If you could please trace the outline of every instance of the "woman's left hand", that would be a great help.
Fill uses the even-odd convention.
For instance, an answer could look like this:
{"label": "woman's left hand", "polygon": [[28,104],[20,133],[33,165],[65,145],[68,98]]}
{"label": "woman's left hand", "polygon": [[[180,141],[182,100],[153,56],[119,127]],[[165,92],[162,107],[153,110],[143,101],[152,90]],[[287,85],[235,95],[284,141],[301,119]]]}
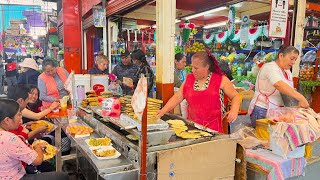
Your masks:
{"label": "woman's left hand", "polygon": [[238,113],[239,112],[234,112],[231,110],[226,113],[226,114],[228,122],[233,122],[237,119]]}
{"label": "woman's left hand", "polygon": [[28,122],[24,124],[23,124],[27,129],[31,129],[31,125],[37,122],[33,121],[29,121],[31,122]]}

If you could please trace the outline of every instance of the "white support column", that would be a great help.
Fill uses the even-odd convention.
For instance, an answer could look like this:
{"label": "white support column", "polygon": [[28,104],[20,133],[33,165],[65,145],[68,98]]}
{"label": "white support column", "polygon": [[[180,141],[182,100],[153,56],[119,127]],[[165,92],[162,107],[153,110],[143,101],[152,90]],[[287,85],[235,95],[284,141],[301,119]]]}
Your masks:
{"label": "white support column", "polygon": [[174,63],[175,29],[176,7],[176,0],[156,0],[156,29],[157,33],[156,44],[156,71],[157,93],[158,97],[167,102],[169,98],[173,95],[174,67]]}
{"label": "white support column", "polygon": [[107,41],[108,41],[107,46],[108,46],[107,50],[108,48],[108,53],[107,53],[109,61],[109,72],[110,74],[112,70],[112,66],[111,51],[111,38],[112,40],[111,33],[112,29],[111,28],[111,22],[108,17],[107,22],[108,20],[107,24],[107,28],[108,28],[107,32],[108,36]]}
{"label": "white support column", "polygon": [[[107,32],[108,34],[107,19],[105,15],[104,17],[104,22],[106,22],[106,24],[103,28],[103,49],[104,55],[107,55],[108,51],[107,53],[107,48],[108,44],[107,41],[108,37],[106,36],[108,36]],[[104,14],[106,14],[106,10],[104,7]]]}
{"label": "white support column", "polygon": [[87,35],[87,30],[86,30],[84,31],[83,32],[83,51],[82,55],[83,53],[83,59],[82,57],[83,61],[83,65],[82,69],[87,70],[88,66],[87,63],[88,65],[87,60],[87,38],[86,33]]}
{"label": "white support column", "polygon": [[[302,52],[302,47],[304,35],[305,16],[306,10],[306,0],[298,0],[297,8],[298,6],[297,13],[295,31],[295,35],[294,46],[298,49],[301,54]],[[299,67],[301,59],[300,60],[300,56],[295,63],[293,67],[293,77],[298,77],[299,75],[299,73],[300,67]]]}

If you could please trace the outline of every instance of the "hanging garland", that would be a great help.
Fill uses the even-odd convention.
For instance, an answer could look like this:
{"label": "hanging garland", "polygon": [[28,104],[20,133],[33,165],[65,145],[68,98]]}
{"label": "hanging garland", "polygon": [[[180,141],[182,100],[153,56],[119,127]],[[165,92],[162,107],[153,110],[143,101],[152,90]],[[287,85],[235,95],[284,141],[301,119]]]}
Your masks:
{"label": "hanging garland", "polygon": [[203,33],[203,41],[206,45],[211,44],[214,39],[215,35],[212,33]]}
{"label": "hanging garland", "polygon": [[231,6],[233,7],[230,7],[228,18],[228,24],[227,22],[228,30],[228,35],[230,39],[233,39],[235,34],[235,7]]}
{"label": "hanging garland", "polygon": [[264,26],[263,27],[263,35],[268,38],[269,37],[268,33],[269,29],[269,27],[270,26],[266,25]]}
{"label": "hanging garland", "polygon": [[187,20],[183,23],[179,24],[179,28],[182,29],[182,33],[181,34],[183,42],[187,42],[189,39],[191,32],[191,31],[195,26],[195,24],[189,22],[191,21]]}
{"label": "hanging garland", "polygon": [[236,30],[235,33],[234,37],[229,39],[232,41],[233,42],[239,42],[240,40],[240,30]]}
{"label": "hanging garland", "polygon": [[228,32],[226,31],[224,32],[222,32],[215,35],[215,38],[217,42],[222,44],[225,43],[228,38]]}
{"label": "hanging garland", "polygon": [[249,30],[249,37],[250,41],[254,41],[258,38],[263,34],[263,30],[262,26],[257,26],[259,27],[251,28]]}

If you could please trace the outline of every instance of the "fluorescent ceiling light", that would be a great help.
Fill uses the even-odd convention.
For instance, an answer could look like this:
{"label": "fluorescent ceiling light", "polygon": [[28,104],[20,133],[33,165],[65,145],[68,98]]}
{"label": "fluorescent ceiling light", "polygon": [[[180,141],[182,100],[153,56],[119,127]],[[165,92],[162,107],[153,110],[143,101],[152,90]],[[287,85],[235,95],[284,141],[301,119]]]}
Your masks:
{"label": "fluorescent ceiling light", "polygon": [[195,18],[208,14],[224,10],[229,9],[225,6],[217,8],[202,12],[192,15],[184,17],[184,19],[188,20],[191,19]]}
{"label": "fluorescent ceiling light", "polygon": [[[208,29],[216,27],[220,27],[221,26],[227,25],[227,21],[221,21],[223,22],[219,22],[211,24],[206,25],[202,28],[207,29]],[[235,23],[239,23],[242,21],[238,19],[237,20],[236,18]]]}

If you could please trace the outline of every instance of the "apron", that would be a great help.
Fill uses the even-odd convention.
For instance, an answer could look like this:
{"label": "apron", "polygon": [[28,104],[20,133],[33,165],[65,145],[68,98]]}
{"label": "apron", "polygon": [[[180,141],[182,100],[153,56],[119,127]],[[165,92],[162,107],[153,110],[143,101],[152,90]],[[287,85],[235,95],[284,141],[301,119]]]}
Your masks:
{"label": "apron", "polygon": [[[267,108],[267,115],[269,110],[269,109],[273,109],[281,107],[283,107],[283,105],[280,105],[275,103],[270,100],[270,96],[272,96],[277,90],[277,89],[273,87],[275,89],[270,93],[268,94],[261,91],[260,89],[260,85],[265,83],[269,80],[268,79],[262,80],[259,78],[261,70],[260,70],[257,77],[257,82],[256,87],[258,91],[258,96],[254,97],[251,102],[250,107],[248,111],[249,115],[251,115],[255,106],[258,101],[265,101],[267,105],[266,110]],[[282,79],[282,81],[289,85],[291,87],[293,87],[293,81],[292,74],[285,71],[287,73],[288,79],[285,77],[279,66],[278,67],[278,71],[280,72]]]}
{"label": "apron", "polygon": [[203,126],[216,131],[223,133],[222,119],[221,108],[220,96],[220,92],[219,92],[222,79],[222,76],[212,73],[210,80],[209,85],[207,89],[198,91],[194,89],[195,78],[192,73],[187,76],[183,91],[184,96],[188,104],[188,109],[187,107],[188,115],[188,119],[189,119]]}

